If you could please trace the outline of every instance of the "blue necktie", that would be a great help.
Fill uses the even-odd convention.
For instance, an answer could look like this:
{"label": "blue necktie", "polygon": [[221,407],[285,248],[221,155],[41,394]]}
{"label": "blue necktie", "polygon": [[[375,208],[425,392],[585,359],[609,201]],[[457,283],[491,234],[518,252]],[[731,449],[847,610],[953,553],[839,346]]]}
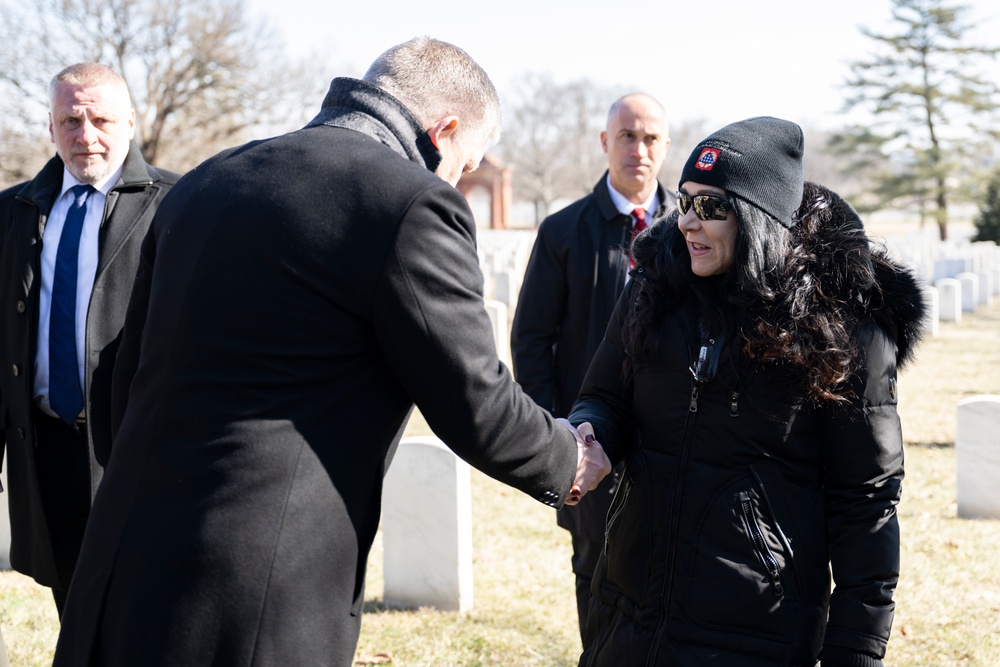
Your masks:
{"label": "blue necktie", "polygon": [[88,196],[95,191],[91,185],[77,185],[72,188],[74,200],[67,214],[57,250],[52,288],[49,339],[49,401],[52,409],[66,424],[72,424],[84,405],[83,393],[80,383],[76,339],[76,305],[78,274],[79,245],[86,212]]}

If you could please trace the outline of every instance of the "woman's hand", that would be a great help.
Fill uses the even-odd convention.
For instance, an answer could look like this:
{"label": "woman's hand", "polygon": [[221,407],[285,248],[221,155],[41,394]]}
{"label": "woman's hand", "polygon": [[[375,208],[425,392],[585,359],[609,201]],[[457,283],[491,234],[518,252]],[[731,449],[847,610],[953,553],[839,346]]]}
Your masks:
{"label": "woman's hand", "polygon": [[567,420],[559,417],[557,421],[569,430],[574,436],[577,442],[578,450],[578,460],[576,474],[573,485],[565,504],[571,506],[576,505],[587,492],[594,489],[612,470],[611,464],[601,445],[595,438],[593,429],[590,423],[585,422],[575,427]]}

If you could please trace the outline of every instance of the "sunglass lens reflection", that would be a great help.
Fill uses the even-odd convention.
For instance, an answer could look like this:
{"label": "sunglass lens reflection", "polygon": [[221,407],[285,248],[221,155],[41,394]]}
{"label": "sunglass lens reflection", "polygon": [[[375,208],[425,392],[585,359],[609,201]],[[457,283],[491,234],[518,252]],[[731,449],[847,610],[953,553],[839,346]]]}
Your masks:
{"label": "sunglass lens reflection", "polygon": [[711,220],[725,220],[730,208],[730,202],[724,198],[711,195],[693,195],[677,192],[677,206],[680,213],[685,215],[693,207],[698,218],[704,221]]}

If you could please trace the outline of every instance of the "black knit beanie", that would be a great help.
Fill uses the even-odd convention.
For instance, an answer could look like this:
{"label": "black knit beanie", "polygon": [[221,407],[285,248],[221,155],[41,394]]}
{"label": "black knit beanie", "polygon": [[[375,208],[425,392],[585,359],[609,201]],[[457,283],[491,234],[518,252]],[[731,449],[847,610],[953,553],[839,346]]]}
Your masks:
{"label": "black knit beanie", "polygon": [[792,228],[795,223],[792,215],[800,205],[803,193],[803,135],[800,127],[794,123],[772,117],[755,117],[727,125],[701,141],[690,155],[681,173],[680,184],[689,181],[720,187],[755,205],[772,216],[785,227]]}

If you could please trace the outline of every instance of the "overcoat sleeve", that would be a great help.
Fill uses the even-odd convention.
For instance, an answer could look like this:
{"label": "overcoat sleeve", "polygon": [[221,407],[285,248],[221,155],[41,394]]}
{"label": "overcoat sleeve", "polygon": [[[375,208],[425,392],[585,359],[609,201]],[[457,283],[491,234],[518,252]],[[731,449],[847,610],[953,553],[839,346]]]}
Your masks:
{"label": "overcoat sleeve", "polygon": [[515,377],[526,393],[537,403],[551,412],[555,413],[556,374],[554,349],[558,339],[560,323],[564,320],[569,288],[567,282],[565,249],[560,246],[551,231],[551,226],[544,221],[539,228],[522,283],[512,328],[511,343],[512,364]]}
{"label": "overcoat sleeve", "polygon": [[834,407],[825,409],[824,465],[822,475],[829,554],[835,587],[832,596],[822,658],[832,664],[841,662],[845,651],[863,653],[880,658],[884,656],[894,613],[893,595],[899,575],[900,551],[897,511],[904,471],[901,429],[896,407],[896,370],[897,348],[891,337],[873,321],[862,330],[863,364],[850,383],[856,394],[849,409]]}
{"label": "overcoat sleeve", "polygon": [[601,342],[586,375],[578,398],[568,419],[575,426],[588,421],[593,426],[596,438],[601,443],[613,466],[627,458],[636,443],[633,410],[633,385],[625,381],[622,373],[625,354],[621,336],[621,329],[628,310],[633,299],[637,281],[629,282],[617,302],[604,337]]}
{"label": "overcoat sleeve", "polygon": [[372,320],[375,334],[390,368],[434,431],[457,455],[487,474],[547,504],[561,507],[575,478],[577,450],[574,438],[520,389],[498,357],[490,322],[483,301],[483,279],[476,254],[474,221],[463,196],[443,181],[422,191],[406,211],[375,291]]}

